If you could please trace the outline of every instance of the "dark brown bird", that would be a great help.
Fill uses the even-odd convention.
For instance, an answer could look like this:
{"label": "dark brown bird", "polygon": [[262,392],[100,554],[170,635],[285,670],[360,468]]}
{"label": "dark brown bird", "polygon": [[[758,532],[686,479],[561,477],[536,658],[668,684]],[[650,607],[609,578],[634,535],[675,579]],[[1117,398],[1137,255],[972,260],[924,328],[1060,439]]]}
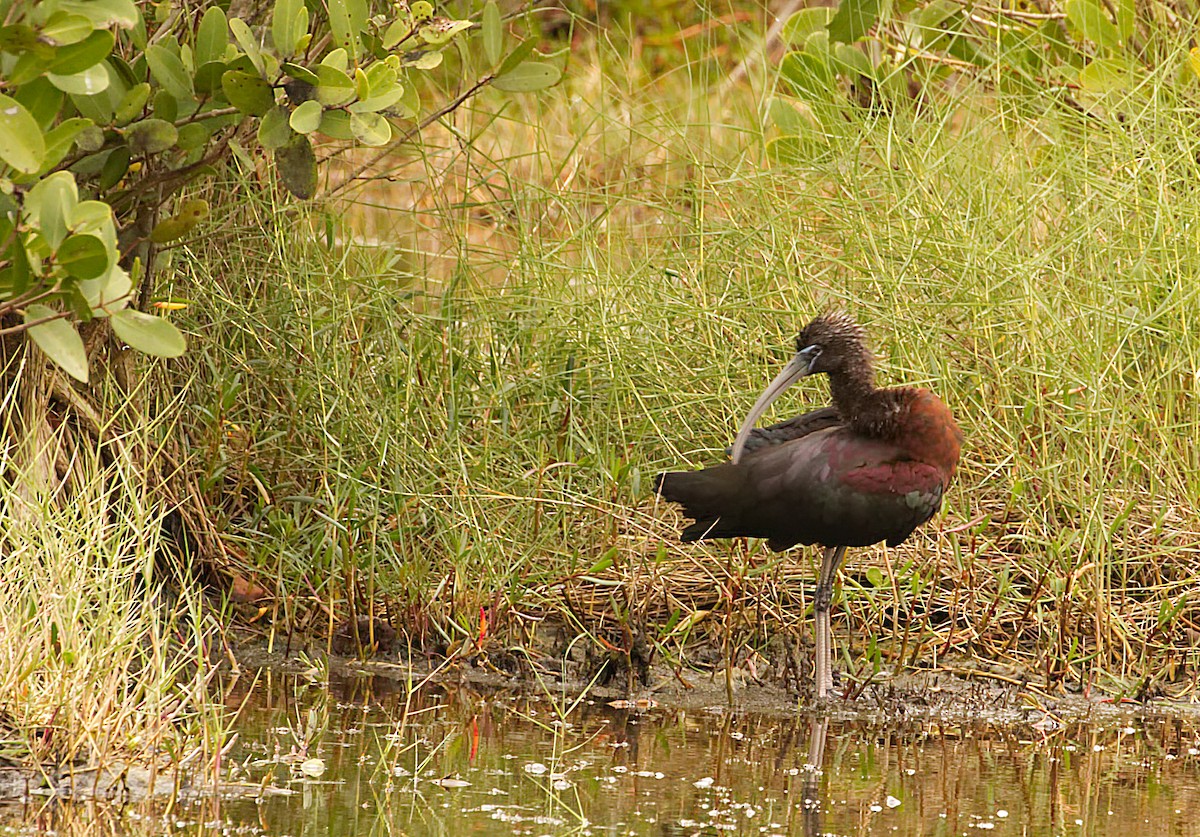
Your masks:
{"label": "dark brown bird", "polygon": [[[822,544],[825,548],[814,603],[816,627],[816,695],[823,699],[832,689],[829,612],[834,574],[847,548],[883,542],[896,547],[938,511],[957,464],[963,437],[945,404],[929,390],[914,387],[876,388],[872,358],[860,327],[844,314],[826,314],[813,319],[796,339],[797,354],[757,400],[742,425],[732,449],[731,461],[698,471],[659,474],[656,490],[695,520],[682,533],[683,542],[712,538],[765,537],[771,550],[782,551],[798,544]],[[755,430],[757,420],[781,393],[800,378],[820,373],[829,375],[832,405],[765,428]]]}

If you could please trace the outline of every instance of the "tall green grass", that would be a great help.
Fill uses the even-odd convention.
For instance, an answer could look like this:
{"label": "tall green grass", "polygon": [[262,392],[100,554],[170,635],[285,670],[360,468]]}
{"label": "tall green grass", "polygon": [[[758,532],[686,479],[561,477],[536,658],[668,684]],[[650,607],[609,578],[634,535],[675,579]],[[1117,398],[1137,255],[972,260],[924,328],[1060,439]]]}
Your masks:
{"label": "tall green grass", "polygon": [[[29,442],[68,472],[53,494],[30,469],[35,457],[14,447],[0,448],[0,472],[9,477],[0,496],[4,511],[0,605],[0,732],[8,764],[31,764],[58,780],[78,769],[134,762],[147,769],[177,771],[186,760],[191,771],[200,771],[224,744],[224,709],[210,700],[209,684],[214,672],[219,626],[198,592],[185,578],[164,576],[169,551],[161,534],[164,515],[170,511],[145,479],[147,461],[136,456],[152,448],[159,424],[119,433],[110,425],[100,431],[109,440],[103,451],[68,434],[65,422],[55,433]],[[15,404],[17,387],[5,391],[0,415],[21,415],[33,426],[43,426]],[[8,426],[4,438],[16,438]]]}
{"label": "tall green grass", "polygon": [[[1007,662],[1071,685],[1189,692],[1196,672],[1197,467],[1200,259],[1194,97],[1166,68],[1149,88],[1094,101],[1089,116],[1061,107],[1051,90],[1010,93],[964,78],[953,92],[872,110],[836,105],[838,117],[790,166],[766,162],[761,127],[771,80],[726,90],[702,58],[654,81],[604,42],[527,116],[490,121],[496,102],[455,116],[454,131],[429,134],[421,157],[396,169],[393,181],[364,189],[328,248],[321,228],[258,192],[223,235],[181,257],[179,295],[193,297],[197,331],[187,371],[199,377],[194,433],[231,530],[303,623],[315,602],[381,601],[414,642],[448,646],[477,632],[481,606],[517,638],[531,616],[555,610],[589,623],[639,622],[657,636],[687,615],[717,607],[732,583],[723,567],[734,556],[740,595],[769,632],[793,626],[803,611],[803,584],[760,546],[677,545],[677,516],[649,496],[653,472],[716,462],[756,394],[787,356],[791,338],[813,313],[833,307],[854,313],[873,336],[883,383],[930,385],[952,406],[968,441],[944,514],[900,551],[861,550],[852,556],[839,612],[848,638],[882,632],[884,654],[905,663],[949,658]],[[811,381],[776,407],[777,416],[826,403],[823,385]]]}

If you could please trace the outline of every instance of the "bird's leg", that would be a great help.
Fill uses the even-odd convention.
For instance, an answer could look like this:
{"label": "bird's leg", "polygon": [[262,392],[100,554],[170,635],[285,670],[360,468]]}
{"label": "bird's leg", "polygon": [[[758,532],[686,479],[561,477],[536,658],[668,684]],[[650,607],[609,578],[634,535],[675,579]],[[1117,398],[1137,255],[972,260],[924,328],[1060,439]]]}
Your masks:
{"label": "bird's leg", "polygon": [[833,580],[838,566],[846,550],[845,546],[827,547],[823,552],[822,563],[814,600],[814,608],[816,643],[815,681],[816,689],[816,698],[821,699],[826,698],[833,688],[831,653],[831,641],[830,612]]}

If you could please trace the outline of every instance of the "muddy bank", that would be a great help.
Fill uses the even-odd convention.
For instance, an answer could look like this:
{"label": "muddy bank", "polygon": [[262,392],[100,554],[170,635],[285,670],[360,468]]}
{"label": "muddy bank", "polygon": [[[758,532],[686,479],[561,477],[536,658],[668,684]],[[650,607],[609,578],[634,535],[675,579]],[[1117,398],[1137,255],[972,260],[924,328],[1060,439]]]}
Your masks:
{"label": "muddy bank", "polygon": [[[652,653],[647,643],[632,641],[630,653],[601,649],[552,625],[540,631],[531,647],[467,652],[454,657],[406,655],[398,648],[380,648],[372,655],[331,654],[327,657],[329,673],[336,676],[371,676],[405,689],[417,684],[459,685],[485,691],[499,690],[555,699],[584,699],[635,710],[659,706],[779,715],[818,714],[829,717],[894,722],[927,719],[992,723],[1049,732],[1068,722],[1108,721],[1120,717],[1165,715],[1200,720],[1200,705],[1156,699],[1138,701],[1094,689],[1048,688],[1022,672],[981,660],[944,658],[938,668],[867,671],[854,677],[846,674],[843,663],[835,666],[835,697],[818,703],[812,695],[810,650],[795,642],[772,641],[764,652],[742,652],[730,668],[720,647],[704,644],[690,650],[688,661],[669,664]],[[245,668],[266,667],[296,673],[312,668],[312,658],[323,656],[322,648],[308,648],[305,656],[270,652],[263,643],[248,643],[232,655]]]}

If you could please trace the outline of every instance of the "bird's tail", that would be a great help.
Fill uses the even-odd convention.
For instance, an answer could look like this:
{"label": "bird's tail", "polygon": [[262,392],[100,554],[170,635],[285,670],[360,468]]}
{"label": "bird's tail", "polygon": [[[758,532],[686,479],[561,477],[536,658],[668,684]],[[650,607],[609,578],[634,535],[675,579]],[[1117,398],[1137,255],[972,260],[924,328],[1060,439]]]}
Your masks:
{"label": "bird's tail", "polygon": [[656,492],[668,501],[680,504],[685,515],[696,520],[681,532],[681,541],[688,542],[705,539],[753,536],[750,532],[744,530],[737,511],[745,494],[740,491],[740,469],[729,463],[697,471],[661,473],[655,479]]}

